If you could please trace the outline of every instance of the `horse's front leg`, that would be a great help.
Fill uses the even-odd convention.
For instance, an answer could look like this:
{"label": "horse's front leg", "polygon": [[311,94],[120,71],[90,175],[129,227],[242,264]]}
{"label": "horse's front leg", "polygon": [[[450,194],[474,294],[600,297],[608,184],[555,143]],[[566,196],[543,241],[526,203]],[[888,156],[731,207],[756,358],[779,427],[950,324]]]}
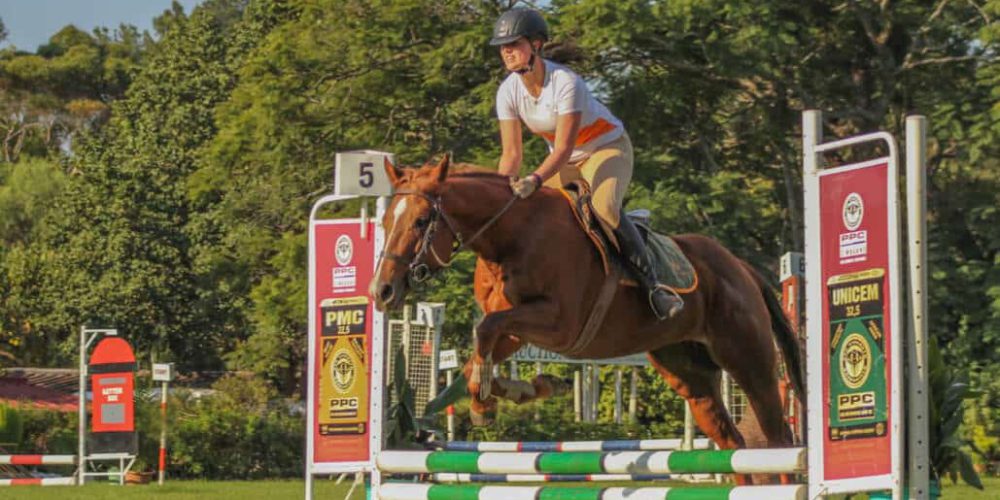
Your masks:
{"label": "horse's front leg", "polygon": [[554,303],[547,301],[534,301],[520,304],[510,309],[484,315],[474,328],[474,348],[472,358],[467,368],[468,389],[472,400],[470,407],[470,417],[474,425],[486,425],[492,422],[495,416],[497,403],[494,393],[492,369],[494,362],[499,362],[516,352],[520,342],[515,342],[509,336],[520,337],[527,333],[551,332],[555,331],[558,308]]}

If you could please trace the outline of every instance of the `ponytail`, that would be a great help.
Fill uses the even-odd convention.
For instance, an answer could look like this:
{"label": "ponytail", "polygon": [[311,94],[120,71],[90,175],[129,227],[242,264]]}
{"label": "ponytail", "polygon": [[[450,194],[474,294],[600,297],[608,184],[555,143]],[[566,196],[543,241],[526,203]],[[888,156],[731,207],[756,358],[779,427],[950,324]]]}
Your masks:
{"label": "ponytail", "polygon": [[573,39],[565,39],[567,40],[551,41],[544,44],[542,49],[545,59],[550,60],[559,64],[567,64],[585,61],[587,57]]}

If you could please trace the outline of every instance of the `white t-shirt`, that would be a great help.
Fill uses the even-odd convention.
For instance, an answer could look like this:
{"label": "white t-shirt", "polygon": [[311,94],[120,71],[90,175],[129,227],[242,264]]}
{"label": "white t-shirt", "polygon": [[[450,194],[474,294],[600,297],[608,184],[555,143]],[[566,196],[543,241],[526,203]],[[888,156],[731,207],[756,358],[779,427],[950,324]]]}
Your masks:
{"label": "white t-shirt", "polygon": [[580,128],[570,162],[583,160],[600,147],[619,138],[625,132],[621,122],[603,104],[593,97],[582,78],[564,66],[542,59],[545,69],[545,78],[540,95],[536,98],[530,94],[517,73],[512,72],[500,86],[497,93],[496,104],[498,120],[520,119],[534,133],[543,137],[552,151],[558,116],[575,112],[582,112]]}

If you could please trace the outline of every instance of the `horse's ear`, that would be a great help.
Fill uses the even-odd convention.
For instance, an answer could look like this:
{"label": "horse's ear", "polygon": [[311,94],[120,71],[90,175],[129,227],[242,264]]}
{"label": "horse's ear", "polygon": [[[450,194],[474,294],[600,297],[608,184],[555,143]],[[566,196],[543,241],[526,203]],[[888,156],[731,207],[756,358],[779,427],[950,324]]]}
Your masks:
{"label": "horse's ear", "polygon": [[450,154],[446,152],[438,163],[434,168],[434,173],[436,178],[438,182],[443,182],[446,180],[450,166]]}
{"label": "horse's ear", "polygon": [[402,170],[394,165],[389,159],[387,155],[384,159],[384,167],[387,174],[388,178],[392,185],[395,185],[399,183],[399,181],[403,174]]}

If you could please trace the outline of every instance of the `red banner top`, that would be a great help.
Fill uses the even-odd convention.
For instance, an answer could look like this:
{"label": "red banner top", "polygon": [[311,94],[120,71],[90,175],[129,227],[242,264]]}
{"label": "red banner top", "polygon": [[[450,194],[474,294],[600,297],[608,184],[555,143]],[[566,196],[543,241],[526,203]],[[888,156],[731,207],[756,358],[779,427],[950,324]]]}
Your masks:
{"label": "red banner top", "polygon": [[96,346],[90,358],[89,363],[91,366],[95,365],[110,364],[135,363],[135,357],[132,349],[128,342],[119,337],[105,337]]}

